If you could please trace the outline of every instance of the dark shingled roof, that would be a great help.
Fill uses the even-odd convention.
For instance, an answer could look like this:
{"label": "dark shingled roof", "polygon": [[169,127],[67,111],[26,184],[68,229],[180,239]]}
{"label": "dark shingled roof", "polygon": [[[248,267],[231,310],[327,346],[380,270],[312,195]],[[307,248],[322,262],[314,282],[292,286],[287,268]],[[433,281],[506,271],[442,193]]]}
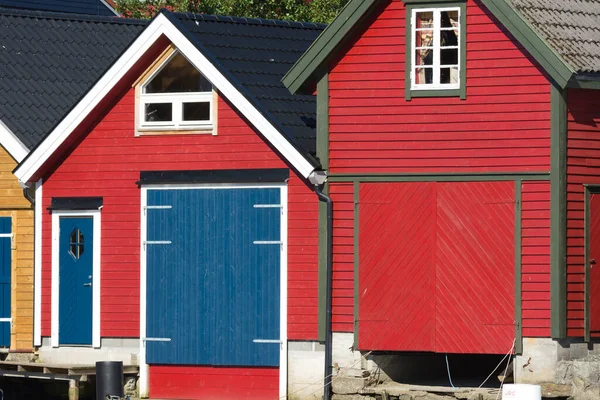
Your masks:
{"label": "dark shingled roof", "polygon": [[577,72],[582,73],[600,73],[600,0],[507,0],[538,33],[555,52]]}
{"label": "dark shingled roof", "polygon": [[0,98],[0,120],[30,149],[36,146],[54,126],[58,124],[137,36],[148,23],[136,20],[66,14],[0,9]]}
{"label": "dark shingled roof", "polygon": [[115,13],[104,3],[100,0],[0,0],[0,7],[33,10],[70,13],[105,16],[115,16]]}
{"label": "dark shingled roof", "polygon": [[268,119],[280,130],[301,153],[314,155],[316,150],[316,97],[311,95],[292,95],[280,80],[324,29],[326,25],[318,24],[215,16],[165,12],[165,14],[197,47],[246,97]]}

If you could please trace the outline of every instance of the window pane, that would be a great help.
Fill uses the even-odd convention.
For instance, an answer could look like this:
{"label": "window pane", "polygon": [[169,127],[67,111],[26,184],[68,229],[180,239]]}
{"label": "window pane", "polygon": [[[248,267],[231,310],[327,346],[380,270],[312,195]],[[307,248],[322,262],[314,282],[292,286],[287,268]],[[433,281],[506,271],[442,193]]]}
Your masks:
{"label": "window pane", "polygon": [[458,46],[459,42],[458,30],[441,30],[440,33],[440,46]]}
{"label": "window pane", "polygon": [[208,80],[181,54],[177,53],[156,75],[145,87],[145,93],[170,93],[193,92],[208,92],[212,91],[212,86]]}
{"label": "window pane", "polygon": [[431,68],[416,68],[415,71],[415,83],[420,85],[425,84],[432,84],[433,82],[433,69]]}
{"label": "window pane", "polygon": [[167,122],[172,121],[172,103],[150,103],[145,105],[145,122]]}
{"label": "window pane", "polygon": [[440,62],[442,66],[445,65],[457,65],[458,63],[458,49],[442,49],[440,55]]}
{"label": "window pane", "polygon": [[183,115],[182,117],[183,121],[210,121],[210,102],[195,102],[193,103],[183,103]]}
{"label": "window pane", "polygon": [[429,47],[433,46],[433,31],[431,30],[427,30],[423,31],[419,31],[415,32],[415,47]]}
{"label": "window pane", "polygon": [[415,65],[433,65],[433,57],[434,51],[431,49],[424,49],[420,50],[416,50],[415,59]]}
{"label": "window pane", "polygon": [[433,12],[417,12],[416,15],[417,29],[426,28],[430,29],[433,28]]}
{"label": "window pane", "polygon": [[445,11],[441,12],[441,27],[443,28],[458,27],[459,23],[459,16],[458,18],[459,13],[457,9],[452,11]]}
{"label": "window pane", "polygon": [[459,78],[458,67],[452,67],[450,68],[441,68],[440,73],[440,82],[443,84],[456,84],[459,82]]}

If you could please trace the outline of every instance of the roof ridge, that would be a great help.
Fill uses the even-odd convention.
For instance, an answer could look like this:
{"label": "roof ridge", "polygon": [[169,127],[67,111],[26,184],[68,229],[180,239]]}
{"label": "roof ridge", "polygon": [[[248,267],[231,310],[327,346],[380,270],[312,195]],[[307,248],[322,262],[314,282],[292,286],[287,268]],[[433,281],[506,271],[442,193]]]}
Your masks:
{"label": "roof ridge", "polygon": [[72,13],[66,13],[50,11],[16,9],[14,8],[0,7],[0,16],[10,16],[28,18],[40,18],[52,20],[62,20],[71,21],[90,22],[116,24],[135,25],[147,25],[150,21],[130,18],[122,18],[115,16],[100,16]]}
{"label": "roof ridge", "polygon": [[206,14],[198,14],[186,12],[171,12],[163,10],[179,18],[184,17],[189,19],[215,22],[242,23],[259,25],[283,27],[292,28],[324,30],[327,26],[327,24],[311,22],[304,22],[287,20],[269,19],[260,18],[238,17],[220,15]]}

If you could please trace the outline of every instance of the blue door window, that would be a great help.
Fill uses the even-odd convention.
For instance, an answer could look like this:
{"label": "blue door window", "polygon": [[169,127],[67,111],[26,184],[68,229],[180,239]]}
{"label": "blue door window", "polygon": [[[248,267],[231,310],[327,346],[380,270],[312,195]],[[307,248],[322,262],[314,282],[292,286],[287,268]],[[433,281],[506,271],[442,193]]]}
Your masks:
{"label": "blue door window", "polygon": [[[181,364],[227,366],[278,366],[280,351],[280,300],[281,226],[280,189],[261,189],[148,190],[146,255],[147,261],[147,363],[152,364]],[[255,207],[268,204],[273,207]]]}
{"label": "blue door window", "polygon": [[93,262],[93,217],[60,217],[59,254],[59,344],[64,345],[92,345],[92,284]]}

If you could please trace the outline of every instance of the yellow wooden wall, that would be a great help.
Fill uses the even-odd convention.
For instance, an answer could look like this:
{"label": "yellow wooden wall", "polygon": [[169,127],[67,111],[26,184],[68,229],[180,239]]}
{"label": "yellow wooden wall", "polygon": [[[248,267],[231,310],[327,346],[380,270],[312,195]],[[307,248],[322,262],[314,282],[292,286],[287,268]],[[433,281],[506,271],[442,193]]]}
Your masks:
{"label": "yellow wooden wall", "polygon": [[23,195],[23,191],[12,171],[18,165],[4,149],[0,146],[0,216],[12,216],[12,231],[14,235],[12,245],[12,287],[11,294],[12,298],[11,311],[12,320],[11,341],[11,351],[31,351],[33,346],[33,320],[34,298],[34,214],[33,207]]}

